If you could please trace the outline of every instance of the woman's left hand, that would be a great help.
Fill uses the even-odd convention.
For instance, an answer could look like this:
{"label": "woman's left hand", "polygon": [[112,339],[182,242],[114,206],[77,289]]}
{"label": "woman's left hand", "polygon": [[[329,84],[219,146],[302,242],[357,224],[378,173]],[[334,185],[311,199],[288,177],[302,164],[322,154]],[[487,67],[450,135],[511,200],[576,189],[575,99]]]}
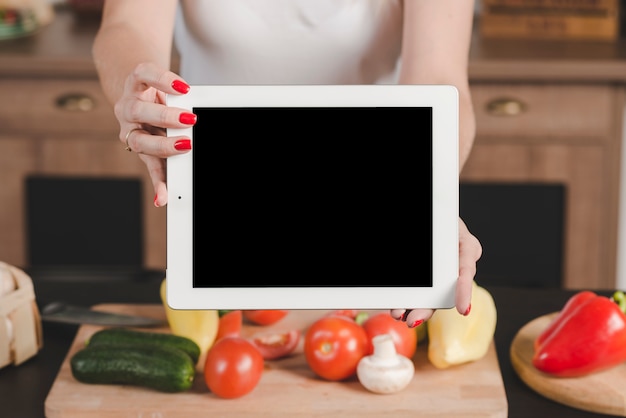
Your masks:
{"label": "woman's left hand", "polygon": [[[480,258],[482,254],[482,247],[478,239],[470,233],[464,222],[459,217],[459,275],[457,280],[455,304],[457,311],[461,314],[465,316],[469,314],[471,307],[472,284],[476,273],[476,263]],[[406,322],[409,327],[415,327],[428,320],[436,310],[430,309],[393,309],[389,312],[394,318]]]}

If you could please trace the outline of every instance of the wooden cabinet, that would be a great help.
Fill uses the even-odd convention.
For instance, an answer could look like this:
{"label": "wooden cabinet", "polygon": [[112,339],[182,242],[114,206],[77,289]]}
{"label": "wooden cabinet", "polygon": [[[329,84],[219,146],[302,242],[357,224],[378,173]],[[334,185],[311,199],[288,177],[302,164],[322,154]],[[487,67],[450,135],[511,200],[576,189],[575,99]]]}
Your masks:
{"label": "wooden cabinet", "polygon": [[[0,170],[3,180],[3,186],[0,190],[0,228],[3,232],[4,239],[0,240],[0,260],[19,266],[26,265],[26,231],[24,181],[28,174],[92,177],[118,177],[140,179],[142,183],[144,207],[144,261],[147,268],[165,269],[165,209],[159,210],[152,205],[153,190],[144,165],[135,154],[128,153],[118,138],[119,130],[110,105],[106,101],[101,91],[97,80],[47,79],[16,79],[2,78],[0,82],[0,89],[5,99],[0,105]],[[117,196],[111,196],[107,198],[113,206]]]}
{"label": "wooden cabinet", "polygon": [[[505,83],[499,80],[492,82],[481,81],[472,83],[473,100],[477,119],[477,135],[475,145],[460,178],[466,182],[533,183],[556,183],[565,186],[563,260],[563,286],[569,288],[611,288],[615,286],[616,264],[620,153],[623,101],[623,88],[617,84],[603,82],[593,83]],[[512,215],[509,222],[517,222]],[[520,259],[521,263],[533,261]]]}
{"label": "wooden cabinet", "polygon": [[[95,33],[96,21],[85,24],[68,12],[57,13],[54,23],[31,38],[3,41],[0,50],[0,88],[3,100],[0,104],[0,203],[0,260],[16,266],[26,266],[26,233],[25,178],[30,174],[90,177],[114,177],[138,179],[142,182],[144,226],[144,265],[150,269],[165,270],[165,208],[155,208],[153,204],[153,189],[145,167],[136,154],[127,152],[119,139],[119,126],[101,90],[90,56],[90,41]],[[111,196],[107,198],[113,206],[117,196]]]}
{"label": "wooden cabinet", "polygon": [[614,289],[617,283],[617,256],[619,247],[618,230],[621,218],[619,204],[621,192],[620,179],[625,106],[626,66],[626,40],[620,39],[614,42],[552,41],[485,39],[480,36],[480,19],[475,24],[470,54],[469,71],[477,122],[476,144],[461,174],[461,180],[470,182],[561,183],[565,189],[563,248],[563,288]]}

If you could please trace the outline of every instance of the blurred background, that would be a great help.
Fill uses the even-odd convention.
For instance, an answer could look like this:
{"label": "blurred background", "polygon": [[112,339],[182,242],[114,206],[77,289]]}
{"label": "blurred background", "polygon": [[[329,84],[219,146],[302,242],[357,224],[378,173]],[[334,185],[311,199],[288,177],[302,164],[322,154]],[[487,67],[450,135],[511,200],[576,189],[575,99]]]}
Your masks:
{"label": "blurred background", "polygon": [[[479,262],[477,279],[480,283],[562,288],[626,289],[626,222],[622,221],[626,186],[623,151],[626,72],[624,8],[619,0],[578,1],[534,0],[478,0],[476,7],[469,73],[477,120],[477,138],[472,154],[461,175],[460,212],[472,232],[483,242],[484,256]],[[100,89],[91,57],[91,45],[99,23],[102,0],[0,0],[0,200],[0,260],[31,271],[35,280],[65,280],[99,271],[97,279],[120,279],[148,273],[161,275],[165,268],[165,208],[154,209],[152,189],[143,162],[121,147],[117,122]]]}

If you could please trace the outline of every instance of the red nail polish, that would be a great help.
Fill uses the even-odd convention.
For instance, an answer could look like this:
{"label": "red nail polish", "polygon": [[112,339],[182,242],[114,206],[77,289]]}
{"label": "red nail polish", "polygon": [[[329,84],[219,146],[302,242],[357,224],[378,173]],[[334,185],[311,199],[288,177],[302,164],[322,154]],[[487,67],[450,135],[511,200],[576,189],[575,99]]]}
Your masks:
{"label": "red nail polish", "polygon": [[188,125],[192,125],[196,123],[197,118],[195,114],[191,113],[181,113],[179,117],[179,121],[184,124]]}
{"label": "red nail polish", "polygon": [[186,94],[190,90],[190,86],[184,82],[180,80],[174,80],[171,85],[173,89],[180,93]]}
{"label": "red nail polish", "polygon": [[158,194],[155,194],[153,202],[155,207],[159,207],[158,203],[157,202],[158,198]]}
{"label": "red nail polish", "polygon": [[463,315],[466,316],[468,316],[471,310],[471,304],[470,304],[467,309],[464,313]]}
{"label": "red nail polish", "polygon": [[176,141],[174,145],[175,149],[180,151],[185,150],[190,150],[191,148],[191,140],[189,139],[181,139],[177,141]]}
{"label": "red nail polish", "polygon": [[410,328],[414,328],[420,325],[424,322],[422,319],[418,319],[420,320],[417,320],[410,325]]}

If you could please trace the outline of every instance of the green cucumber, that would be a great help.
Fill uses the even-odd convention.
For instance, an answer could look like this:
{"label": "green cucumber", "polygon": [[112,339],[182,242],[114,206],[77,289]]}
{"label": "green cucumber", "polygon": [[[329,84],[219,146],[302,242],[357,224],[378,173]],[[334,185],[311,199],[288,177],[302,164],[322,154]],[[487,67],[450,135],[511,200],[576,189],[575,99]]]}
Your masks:
{"label": "green cucumber", "polygon": [[186,337],[171,334],[145,331],[139,331],[126,328],[116,327],[118,328],[105,328],[94,333],[88,340],[86,344],[89,346],[103,344],[153,344],[157,345],[177,348],[187,353],[195,364],[197,363],[201,352],[199,345],[192,340]]}
{"label": "green cucumber", "polygon": [[137,344],[99,344],[85,347],[74,354],[70,360],[71,372],[75,379],[83,383],[100,384],[124,384],[149,388],[164,392],[183,392],[192,386],[195,375],[195,366],[188,354],[178,349],[161,345]]}

